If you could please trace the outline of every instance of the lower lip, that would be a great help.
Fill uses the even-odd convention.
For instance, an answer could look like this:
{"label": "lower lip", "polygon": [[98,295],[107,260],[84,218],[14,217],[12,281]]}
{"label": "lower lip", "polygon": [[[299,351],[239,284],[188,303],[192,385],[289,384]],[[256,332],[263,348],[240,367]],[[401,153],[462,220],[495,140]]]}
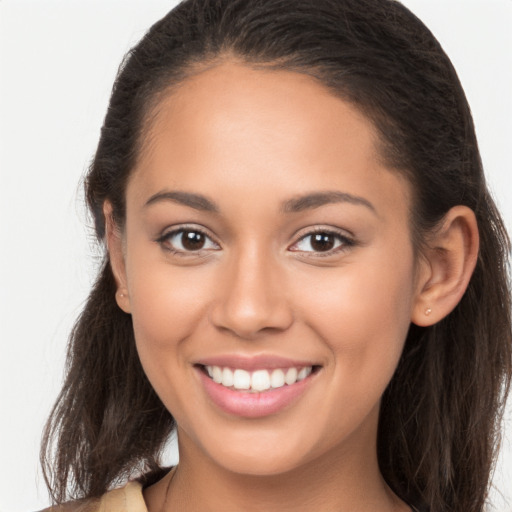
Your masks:
{"label": "lower lip", "polygon": [[236,391],[216,383],[204,373],[201,369],[196,368],[207,394],[214,404],[229,414],[249,418],[258,418],[278,413],[294,402],[305,392],[315,374],[311,374],[306,378],[291,385],[287,385],[277,388],[262,392],[252,392]]}

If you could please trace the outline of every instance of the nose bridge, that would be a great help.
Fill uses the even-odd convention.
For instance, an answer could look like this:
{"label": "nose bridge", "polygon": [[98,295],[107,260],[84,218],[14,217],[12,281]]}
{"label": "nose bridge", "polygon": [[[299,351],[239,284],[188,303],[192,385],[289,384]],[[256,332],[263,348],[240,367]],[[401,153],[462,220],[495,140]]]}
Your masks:
{"label": "nose bridge", "polygon": [[231,331],[240,337],[247,338],[253,337],[263,330],[282,330],[287,328],[293,320],[290,305],[287,300],[279,265],[275,258],[265,247],[254,240],[242,248],[235,250],[226,263],[226,268],[223,274],[222,293],[218,298],[214,313],[213,320],[217,327],[227,329]]}

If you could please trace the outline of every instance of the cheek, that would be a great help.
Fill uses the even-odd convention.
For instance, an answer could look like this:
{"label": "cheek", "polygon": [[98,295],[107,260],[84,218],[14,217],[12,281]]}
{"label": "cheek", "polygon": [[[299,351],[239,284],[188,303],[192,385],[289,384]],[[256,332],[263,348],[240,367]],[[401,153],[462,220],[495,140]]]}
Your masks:
{"label": "cheek", "polygon": [[138,326],[141,330],[153,332],[151,339],[158,340],[167,336],[177,339],[187,336],[187,331],[200,314],[205,301],[211,293],[208,283],[211,272],[207,265],[203,266],[181,267],[169,264],[163,251],[148,248],[142,243],[135,241],[128,252],[127,265],[128,288],[134,325]]}
{"label": "cheek", "polygon": [[[333,269],[336,273],[326,277],[309,289],[314,290],[309,296],[309,307],[305,304],[304,310],[309,309],[308,323],[311,329],[317,332],[328,346],[332,356],[332,364],[327,367],[337,384],[334,388],[359,396],[361,406],[380,397],[396,369],[410,324],[413,296],[413,258],[404,251],[398,260],[392,252],[386,259],[382,253],[378,257],[350,262],[343,268]],[[357,408],[358,399],[353,402]]]}
{"label": "cheek", "polygon": [[165,381],[178,368],[184,366],[187,355],[187,343],[183,344],[205,319],[208,298],[213,294],[209,282],[211,273],[206,268],[196,267],[176,267],[169,265],[161,254],[153,254],[157,251],[141,251],[136,245],[127,261],[128,287],[132,317],[137,347],[142,364],[154,386],[158,388],[157,380]]}
{"label": "cheek", "polygon": [[187,379],[190,379],[190,347],[188,341],[204,321],[206,308],[205,302],[212,292],[205,277],[199,268],[177,269],[161,262],[141,261],[134,262],[130,275],[129,290],[131,300],[132,318],[137,349],[141,363],[147,377],[155,391],[177,422],[185,428],[189,426],[191,415],[187,413],[193,400],[189,394],[185,392]]}

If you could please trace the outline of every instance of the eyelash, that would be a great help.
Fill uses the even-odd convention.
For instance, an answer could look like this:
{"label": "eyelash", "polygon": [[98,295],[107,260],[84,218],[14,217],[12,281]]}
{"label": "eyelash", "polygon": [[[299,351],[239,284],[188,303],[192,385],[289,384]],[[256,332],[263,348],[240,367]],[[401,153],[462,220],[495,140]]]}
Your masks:
{"label": "eyelash", "polygon": [[[315,228],[301,236],[298,240],[289,247],[292,252],[309,253],[314,255],[313,257],[328,257],[345,251],[357,245],[355,240],[333,229]],[[182,226],[163,234],[155,240],[164,250],[170,252],[171,254],[183,257],[200,255],[205,252],[211,251],[211,248],[207,249],[201,248],[197,250],[184,250],[175,248],[168,242],[175,236],[181,234],[181,241],[185,232],[195,233],[203,236],[213,244],[219,248],[220,246],[206,231],[197,226]],[[331,236],[335,238],[340,244],[331,249],[324,251],[303,251],[293,248],[308,238],[315,236],[317,234]]]}
{"label": "eyelash", "polygon": [[198,255],[204,251],[208,251],[211,250],[202,248],[195,251],[192,250],[188,251],[174,248],[169,242],[175,236],[181,234],[181,240],[185,232],[195,233],[203,236],[212,243],[219,247],[220,247],[206,231],[197,226],[180,226],[180,227],[172,230],[161,235],[156,241],[164,250],[169,252],[174,255],[186,257],[193,255]]}
{"label": "eyelash", "polygon": [[320,227],[309,231],[300,237],[298,241],[294,243],[291,247],[297,246],[301,242],[318,234],[330,236],[334,237],[339,243],[338,246],[326,251],[303,251],[291,249],[294,252],[298,252],[313,253],[315,258],[320,257],[327,257],[335,255],[345,251],[356,245],[356,241],[352,238],[335,230]]}

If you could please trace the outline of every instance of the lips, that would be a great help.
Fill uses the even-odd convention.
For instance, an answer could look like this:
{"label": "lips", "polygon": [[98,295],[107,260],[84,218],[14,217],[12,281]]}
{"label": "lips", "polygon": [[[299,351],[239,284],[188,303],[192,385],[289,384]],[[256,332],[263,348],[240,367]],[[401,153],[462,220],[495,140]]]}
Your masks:
{"label": "lips", "polygon": [[195,367],[203,388],[211,402],[217,407],[228,414],[248,418],[257,418],[275,414],[287,408],[297,401],[305,393],[320,370],[320,366],[304,361],[295,361],[283,358],[270,356],[262,356],[247,358],[236,356],[228,356],[205,359],[197,363]]}

